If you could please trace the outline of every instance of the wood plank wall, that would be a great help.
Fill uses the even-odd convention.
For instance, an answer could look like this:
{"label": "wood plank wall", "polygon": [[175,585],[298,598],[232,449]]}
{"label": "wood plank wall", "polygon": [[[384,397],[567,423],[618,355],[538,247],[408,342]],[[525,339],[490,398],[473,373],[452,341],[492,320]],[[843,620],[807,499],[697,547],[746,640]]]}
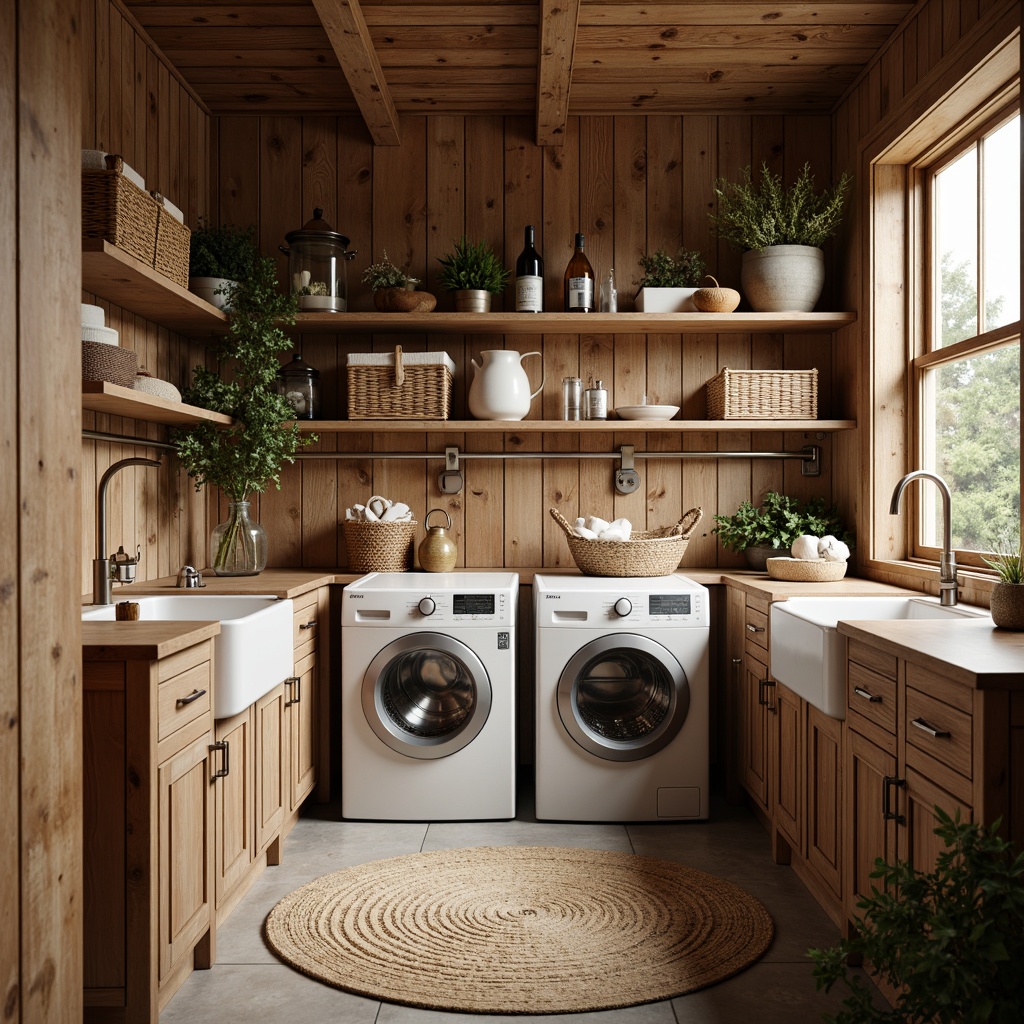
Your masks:
{"label": "wood plank wall", "polygon": [[[117,0],[81,0],[83,51],[81,122],[82,147],[118,154],[146,179],[147,188],[158,190],[182,209],[190,226],[207,211],[209,116],[201,104]],[[133,554],[139,544],[143,554],[138,579],[153,579],[173,573],[185,562],[206,565],[205,503],[171,454],[165,452],[160,470],[133,467],[116,473],[108,488],[108,556],[120,545]],[[119,331],[121,345],[136,352],[140,366],[180,387],[189,381],[193,367],[205,359],[202,346],[83,290],[82,301],[103,306],[107,325]],[[161,453],[142,446],[82,441],[81,594],[92,596],[92,560],[96,557],[97,486],[104,471],[117,460],[132,456],[153,457]],[[167,428],[142,421],[86,412],[83,427],[121,435],[167,440]]]}
{"label": "wood plank wall", "polygon": [[[520,249],[524,224],[534,223],[545,264],[546,309],[561,310],[562,277],[577,229],[586,233],[588,255],[599,277],[614,265],[622,310],[631,309],[643,252],[697,247],[724,284],[739,282],[739,256],[712,238],[707,217],[715,178],[764,161],[789,179],[809,160],[821,183],[832,178],[828,117],[590,117],[569,119],[565,145],[541,150],[533,144],[533,120],[516,117],[404,117],[402,146],[374,148],[356,118],[313,117],[215,118],[211,144],[212,216],[223,223],[256,225],[263,253],[276,254],[287,232],[301,226],[320,205],[328,222],[348,236],[359,255],[347,271],[351,309],[373,308],[360,274],[385,251],[439,296],[438,309],[452,309],[452,298],[437,289],[438,258],[463,234],[489,242],[511,267]],[[566,544],[547,510],[556,505],[570,520],[579,514],[629,517],[639,529],[671,524],[693,504],[704,507],[706,518],[685,557],[685,565],[735,564],[710,533],[712,515],[776,488],[803,496],[831,494],[831,437],[824,437],[825,473],[818,481],[802,478],[798,462],[653,460],[639,466],[643,484],[634,495],[617,496],[612,486],[611,460],[467,462],[463,494],[443,497],[435,484],[439,463],[372,460],[316,461],[285,468],[281,490],[262,495],[258,514],[269,533],[271,565],[344,566],[348,559],[338,522],[346,507],[378,493],[408,502],[420,517],[436,506],[451,514],[463,566],[517,567],[571,565]],[[833,395],[833,343],[830,336],[572,336],[298,336],[294,348],[322,374],[325,419],[345,417],[347,353],[404,348],[448,351],[457,366],[453,418],[465,418],[469,360],[490,347],[542,351],[546,382],[530,418],[560,418],[562,376],[604,379],[612,405],[650,401],[681,405],[685,419],[705,416],[703,384],[721,368],[820,368],[820,415],[829,416],[837,402]],[[439,451],[448,442],[467,450],[544,451],[609,450],[632,438],[621,433],[475,436],[458,434],[394,435],[368,431],[364,436],[323,437],[321,449],[353,451]],[[792,449],[819,439],[792,432],[721,434],[635,436],[639,450]],[[286,279],[287,259],[278,254],[281,281]],[[508,291],[495,308],[510,308]],[[836,308],[827,294],[819,308]]]}

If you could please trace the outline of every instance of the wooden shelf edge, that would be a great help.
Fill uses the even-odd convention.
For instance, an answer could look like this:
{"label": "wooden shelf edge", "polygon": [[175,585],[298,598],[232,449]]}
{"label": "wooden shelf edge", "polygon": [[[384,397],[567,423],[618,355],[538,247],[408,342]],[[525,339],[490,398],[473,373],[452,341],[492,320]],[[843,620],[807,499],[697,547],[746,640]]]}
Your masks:
{"label": "wooden shelf edge", "polygon": [[845,431],[857,428],[855,420],[649,420],[566,421],[556,420],[489,421],[477,420],[391,420],[344,420],[296,421],[301,432],[324,434],[366,434],[412,432],[521,434],[542,432],[577,433],[609,432],[620,433],[679,433],[792,432],[814,431],[819,432]]}
{"label": "wooden shelf edge", "polygon": [[82,382],[82,404],[83,410],[110,415],[124,416],[166,425],[187,426],[202,420],[228,427],[233,421],[230,416],[126,388],[107,382]]}

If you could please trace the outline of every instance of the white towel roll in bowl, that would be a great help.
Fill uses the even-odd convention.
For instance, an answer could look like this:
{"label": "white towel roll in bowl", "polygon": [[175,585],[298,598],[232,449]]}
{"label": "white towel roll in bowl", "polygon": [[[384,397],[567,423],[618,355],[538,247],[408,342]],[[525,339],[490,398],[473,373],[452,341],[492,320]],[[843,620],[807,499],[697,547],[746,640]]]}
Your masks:
{"label": "white towel roll in bowl", "polygon": [[119,343],[119,334],[117,330],[110,328],[99,326],[91,326],[83,324],[81,329],[82,331],[81,341],[95,342],[117,346]]}
{"label": "white towel roll in bowl", "polygon": [[101,327],[105,327],[105,312],[103,308],[99,306],[85,303],[81,303],[81,322],[83,326]]}

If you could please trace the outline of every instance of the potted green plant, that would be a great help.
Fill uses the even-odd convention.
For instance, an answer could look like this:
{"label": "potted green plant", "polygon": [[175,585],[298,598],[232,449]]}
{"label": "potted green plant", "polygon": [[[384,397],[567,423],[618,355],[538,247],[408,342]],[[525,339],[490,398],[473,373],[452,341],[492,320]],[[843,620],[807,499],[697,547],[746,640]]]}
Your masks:
{"label": "potted green plant", "polygon": [[455,293],[455,310],[462,312],[486,312],[490,311],[492,294],[499,294],[504,290],[510,275],[491,247],[485,242],[469,243],[465,235],[459,241],[454,243],[452,251],[437,259],[441,266],[439,281],[443,287]]}
{"label": "potted green plant", "polygon": [[998,626],[1006,629],[1018,631],[1024,630],[1024,543],[1019,543],[1015,551],[998,553],[994,559],[982,558],[986,563],[996,571],[998,579],[994,586],[990,600],[990,609],[993,621]]}
{"label": "potted green plant", "polygon": [[214,226],[201,219],[198,226],[190,235],[189,290],[221,309],[229,311],[235,288],[247,278],[258,255],[255,239],[255,229],[251,226],[243,228],[228,225]]}
{"label": "potted green plant", "polygon": [[247,276],[234,291],[228,334],[215,344],[216,369],[196,366],[192,385],[183,392],[184,402],[233,417],[232,426],[225,427],[205,421],[172,431],[172,443],[197,490],[208,484],[216,486],[229,500],[228,519],[213,530],[209,563],[218,576],[257,575],[267,564],[267,546],[264,528],[249,518],[249,497],[255,492],[263,492],[271,482],[279,488],[281,464],[294,461],[295,450],[316,440],[316,435],[301,436],[297,424],[284,425],[294,418],[294,409],[276,388],[280,363],[277,353],[291,348],[281,324],[294,324],[298,301],[294,294],[282,294],[277,287],[275,260],[257,255]]}
{"label": "potted green plant", "polygon": [[661,249],[642,257],[639,262],[644,271],[635,300],[635,309],[640,312],[696,312],[692,299],[706,271],[706,265],[703,255],[698,251],[681,248],[675,258]]}
{"label": "potted green plant", "polygon": [[793,311],[806,312],[813,310],[824,285],[824,254],[821,247],[840,228],[850,177],[845,171],[834,187],[816,193],[809,163],[805,163],[796,180],[787,188],[783,186],[781,175],[774,174],[762,163],[760,185],[753,183],[749,166],[744,170],[738,183],[719,178],[714,186],[718,210],[709,215],[720,237],[743,251],[741,271],[741,289],[754,311],[769,312]]}
{"label": "potted green plant", "polygon": [[[879,1024],[896,1021],[929,1024],[1013,1024],[1024,1019],[1024,988],[1021,984],[1020,965],[1024,957],[1024,852],[1014,857],[1013,847],[998,836],[999,821],[988,827],[951,817],[936,806],[937,827],[933,830],[945,843],[933,870],[921,873],[905,861],[889,866],[879,857],[871,876],[882,883],[857,905],[863,913],[853,936],[830,948],[810,950],[817,986],[828,991],[840,980],[851,990],[839,1014],[825,1018],[833,1024]],[[863,959],[897,991],[895,1008],[876,1006],[869,984],[848,969],[850,958]]]}
{"label": "potted green plant", "polygon": [[769,490],[760,506],[755,506],[749,501],[742,501],[733,515],[715,515],[713,518],[717,525],[712,529],[726,549],[744,553],[751,568],[764,572],[766,559],[775,556],[788,556],[793,543],[801,534],[819,537],[831,535],[849,544],[849,538],[843,526],[836,506],[828,507],[823,498],[812,498],[805,502]]}
{"label": "potted green plant", "polygon": [[375,307],[382,312],[429,312],[435,307],[436,299],[432,294],[415,290],[420,279],[411,276],[391,262],[385,249],[381,260],[368,266],[362,275],[362,281],[371,287]]}

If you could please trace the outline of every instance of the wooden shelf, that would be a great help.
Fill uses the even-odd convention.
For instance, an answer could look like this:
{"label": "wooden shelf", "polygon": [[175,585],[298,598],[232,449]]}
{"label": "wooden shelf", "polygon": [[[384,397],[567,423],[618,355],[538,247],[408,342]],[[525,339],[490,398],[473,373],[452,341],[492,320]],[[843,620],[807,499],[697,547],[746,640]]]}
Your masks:
{"label": "wooden shelf", "polygon": [[518,434],[544,432],[572,433],[613,432],[647,433],[698,432],[704,433],[780,431],[817,432],[853,430],[856,426],[855,420],[612,420],[602,421],[525,420],[516,421],[387,419],[383,420],[339,420],[297,421],[302,433],[335,434],[351,434],[415,432]]}
{"label": "wooden shelf", "polygon": [[82,264],[82,288],[173,331],[191,334],[223,334],[227,330],[228,318],[223,312],[165,277],[132,256],[103,240],[88,239],[83,241]]}
{"label": "wooden shelf", "polygon": [[139,392],[107,382],[82,382],[82,404],[83,410],[110,415],[123,416],[169,425],[187,426],[203,420],[226,426],[233,422],[231,417],[204,409],[169,400],[143,392]]}
{"label": "wooden shelf", "polygon": [[644,334],[833,333],[856,322],[856,314],[843,312],[809,313],[744,313],[722,314],[694,313],[613,313],[606,314],[526,313],[430,313],[424,314],[350,312],[346,313],[300,313],[293,333],[468,334]]}

